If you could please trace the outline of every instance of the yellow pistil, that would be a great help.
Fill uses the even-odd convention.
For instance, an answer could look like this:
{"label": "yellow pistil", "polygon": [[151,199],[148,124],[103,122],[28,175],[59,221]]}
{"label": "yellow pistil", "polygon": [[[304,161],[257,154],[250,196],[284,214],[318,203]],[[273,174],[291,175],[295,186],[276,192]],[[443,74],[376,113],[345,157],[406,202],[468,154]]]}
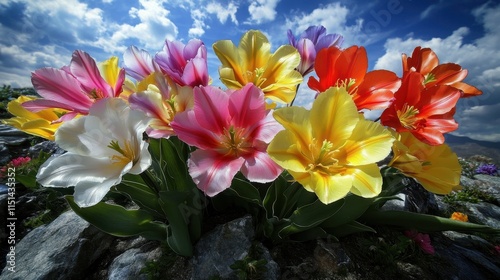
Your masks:
{"label": "yellow pistil", "polygon": [[255,68],[253,72],[251,71],[247,71],[245,72],[246,76],[246,80],[249,82],[251,82],[258,87],[267,80],[265,79],[267,78],[261,78],[264,72],[265,72],[264,68],[260,67],[262,68]]}
{"label": "yellow pistil", "polygon": [[433,73],[429,73],[425,76],[424,83],[423,81],[424,85],[430,83],[430,82],[434,82],[436,79],[435,75]]}
{"label": "yellow pistil", "polygon": [[112,161],[116,163],[122,163],[126,164],[131,161],[135,164],[136,160],[135,157],[135,153],[129,141],[125,142],[124,149],[119,145],[118,141],[114,140],[112,140],[108,146],[106,146],[116,151],[122,155],[113,155],[111,158]]}
{"label": "yellow pistil", "polygon": [[416,116],[416,115],[420,113],[418,109],[413,107],[414,106],[409,106],[405,103],[402,110],[398,110],[397,113],[398,119],[399,117],[400,122],[405,128],[410,129],[414,129],[416,128],[416,124],[418,120]]}
{"label": "yellow pistil", "polygon": [[345,88],[346,91],[352,94],[350,91],[352,88],[354,84],[355,86],[356,80],[352,78],[347,79],[343,80],[338,80],[335,85],[335,87],[340,88]]}
{"label": "yellow pistil", "polygon": [[94,89],[88,93],[91,98],[96,100],[104,98],[104,94],[101,89],[96,89],[98,88]]}
{"label": "yellow pistil", "polygon": [[236,158],[249,152],[250,152],[251,145],[247,142],[242,132],[242,130],[234,128],[232,125],[229,129],[225,129],[224,133],[220,142],[221,146],[220,153],[228,156]]}
{"label": "yellow pistil", "polygon": [[339,173],[343,169],[339,164],[339,157],[340,151],[336,149],[333,149],[333,144],[327,140],[323,140],[321,147],[318,152],[318,146],[316,146],[317,140],[313,139],[311,144],[309,146],[311,153],[312,157],[308,166],[307,171],[318,172],[329,175],[333,175]]}

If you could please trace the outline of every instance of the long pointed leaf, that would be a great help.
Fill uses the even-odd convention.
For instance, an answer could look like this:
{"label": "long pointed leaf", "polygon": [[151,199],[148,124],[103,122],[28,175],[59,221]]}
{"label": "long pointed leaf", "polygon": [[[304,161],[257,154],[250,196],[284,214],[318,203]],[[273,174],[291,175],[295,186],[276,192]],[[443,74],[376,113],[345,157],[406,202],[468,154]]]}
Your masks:
{"label": "long pointed leaf", "polygon": [[441,217],[411,212],[390,210],[392,211],[373,211],[367,212],[359,219],[370,225],[388,225],[408,229],[415,229],[422,232],[445,231],[449,230],[466,233],[483,233],[500,235],[500,229],[496,229],[488,226],[467,222],[458,221]]}
{"label": "long pointed leaf", "polygon": [[185,192],[171,191],[160,192],[160,204],[169,223],[168,228],[169,233],[167,239],[167,241],[171,249],[178,254],[184,256],[191,256],[193,252],[193,247],[188,225],[189,221],[189,217],[187,217],[185,210],[182,206],[186,205],[185,203],[189,196],[189,193]]}
{"label": "long pointed leaf", "polygon": [[340,210],[344,204],[344,201],[342,200],[326,205],[317,199],[316,201],[312,203],[305,206],[301,207],[294,211],[290,218],[290,225],[285,227],[278,232],[279,236],[283,238],[289,235],[304,231],[314,227],[320,224],[332,216]]}
{"label": "long pointed leaf", "polygon": [[148,239],[163,241],[166,241],[167,237],[167,228],[165,224],[154,221],[153,216],[149,213],[141,209],[131,210],[126,209],[122,206],[109,204],[102,202],[90,207],[80,208],[74,201],[74,196],[65,196],[66,199],[74,212],[87,221],[101,230],[112,235],[122,237],[141,235]]}
{"label": "long pointed leaf", "polygon": [[144,183],[139,175],[129,176],[132,174],[127,174],[124,178],[120,184],[115,187],[118,192],[126,196],[140,206],[141,208],[150,212],[154,215],[158,217],[163,217],[161,208],[158,202],[158,195],[154,192]]}

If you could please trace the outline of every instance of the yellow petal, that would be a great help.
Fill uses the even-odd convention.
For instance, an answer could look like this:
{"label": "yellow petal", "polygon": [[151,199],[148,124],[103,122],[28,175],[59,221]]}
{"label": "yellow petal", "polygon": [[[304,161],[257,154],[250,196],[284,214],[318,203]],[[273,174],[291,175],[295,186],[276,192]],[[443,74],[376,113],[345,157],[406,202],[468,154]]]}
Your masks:
{"label": "yellow petal", "polygon": [[359,120],[357,108],[350,95],[342,88],[331,88],[320,94],[314,102],[311,111],[311,123],[313,131],[313,134],[319,141],[326,140],[330,141],[333,145],[333,147],[339,147],[344,144],[346,140],[350,137],[355,127]]}
{"label": "yellow petal", "polygon": [[[246,71],[246,69],[242,69],[240,59],[240,53],[237,47],[229,40],[221,40],[213,43],[213,49],[215,53],[221,62],[222,63],[222,67],[219,71],[221,81],[227,80],[231,80],[236,81],[243,86],[247,83],[243,71]],[[232,70],[230,71],[226,70],[222,71],[222,70],[227,68]]]}
{"label": "yellow petal", "polygon": [[286,107],[275,110],[273,114],[274,118],[287,130],[291,132],[296,137],[297,141],[298,149],[308,149],[308,145],[312,143],[312,134],[310,120],[310,112],[302,107],[292,106],[290,107]]}
{"label": "yellow petal", "polygon": [[297,141],[296,135],[289,131],[283,130],[278,133],[270,143],[268,146],[267,151],[270,157],[279,165],[283,168],[295,172],[305,172],[307,168],[307,162],[300,151],[297,147]]}
{"label": "yellow petal", "polygon": [[298,182],[305,186],[308,185],[309,188],[314,190],[319,200],[325,204],[328,204],[334,202],[343,198],[348,194],[352,187],[353,181],[353,177],[341,175],[327,176],[318,172],[311,172],[309,178]]}
{"label": "yellow petal", "polygon": [[41,110],[35,113],[27,110],[22,105],[22,103],[36,99],[33,97],[21,96],[16,99],[9,102],[7,108],[10,113],[16,117],[2,121],[2,123],[12,126],[27,133],[50,140],[54,140],[54,133],[62,123],[55,123],[59,118],[62,115],[67,111],[59,109],[47,109]]}
{"label": "yellow petal", "polygon": [[390,152],[395,139],[387,129],[381,125],[372,121],[361,119],[357,124],[345,146],[347,156],[347,160],[350,165],[363,165],[377,162],[382,160],[388,156]]}
{"label": "yellow petal", "polygon": [[369,165],[357,166],[354,168],[347,168],[347,174],[351,174],[354,178],[353,183],[353,187],[351,190],[352,193],[357,195],[368,198],[377,196],[381,191],[383,182],[381,174],[379,169],[376,164],[367,164]]}
{"label": "yellow petal", "polygon": [[109,59],[98,64],[98,67],[101,74],[105,81],[110,85],[115,85],[117,82],[120,70],[120,69],[118,65],[118,57],[114,56],[113,56],[109,58]]}
{"label": "yellow petal", "polygon": [[269,63],[270,55],[270,50],[271,46],[266,36],[257,30],[250,30],[243,35],[240,41],[239,46],[239,53],[241,57],[241,67],[248,70],[257,69],[262,67]]}
{"label": "yellow petal", "polygon": [[300,55],[294,47],[290,46],[280,46],[267,63],[265,70],[259,80],[259,87],[262,88],[268,98],[278,102],[291,103],[295,97],[298,83],[299,85],[303,80],[302,74],[295,70],[300,62]]}

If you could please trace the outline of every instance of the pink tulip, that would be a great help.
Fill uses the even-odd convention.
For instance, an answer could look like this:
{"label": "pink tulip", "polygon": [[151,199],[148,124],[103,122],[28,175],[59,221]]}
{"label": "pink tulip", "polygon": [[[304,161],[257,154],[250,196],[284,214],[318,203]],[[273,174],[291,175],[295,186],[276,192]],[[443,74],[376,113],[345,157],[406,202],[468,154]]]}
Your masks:
{"label": "pink tulip", "polygon": [[166,41],[163,51],[157,53],[154,59],[159,66],[162,72],[167,75],[176,83],[181,86],[189,86],[193,87],[198,86],[204,86],[208,85],[209,79],[207,61],[207,51],[203,42],[197,39],[192,39],[185,45],[179,41]]}
{"label": "pink tulip", "polygon": [[[117,97],[121,93],[123,84],[125,77],[125,71],[121,69],[115,72],[119,75],[113,78],[116,82],[110,85],[101,74],[97,65],[93,58],[84,51],[76,50],[73,54],[70,64],[59,69],[47,67],[39,69],[32,73],[32,83],[35,89],[43,98],[23,103],[22,106],[31,111],[35,112],[49,108],[58,108],[70,111],[60,119],[65,120],[71,119],[78,114],[87,115],[90,108],[96,100],[109,97]],[[115,69],[109,69],[110,71]]]}
{"label": "pink tulip", "polygon": [[189,173],[200,190],[209,196],[213,196],[230,187],[233,178],[239,170],[249,181],[262,183],[272,181],[278,177],[282,170],[275,162],[271,160],[266,151],[268,144],[282,128],[274,119],[271,111],[265,109],[264,94],[259,88],[250,83],[240,89],[233,91],[223,91],[219,88],[210,86],[194,88],[194,107],[190,110],[177,114],[171,125],[178,137],[189,145],[199,147],[196,151],[192,152],[188,161]]}
{"label": "pink tulip", "polygon": [[125,52],[123,57],[124,61],[125,69],[127,74],[138,81],[140,81],[144,79],[151,74],[155,72],[160,72],[158,64],[156,63],[148,52],[144,50],[140,50],[134,46],[130,46]]}

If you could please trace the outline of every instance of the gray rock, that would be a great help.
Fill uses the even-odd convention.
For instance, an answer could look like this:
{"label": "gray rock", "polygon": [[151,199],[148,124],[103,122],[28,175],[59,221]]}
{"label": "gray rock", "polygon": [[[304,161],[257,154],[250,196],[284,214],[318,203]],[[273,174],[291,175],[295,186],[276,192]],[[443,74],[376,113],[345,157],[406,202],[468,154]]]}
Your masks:
{"label": "gray rock", "polygon": [[468,216],[470,222],[487,225],[494,228],[500,229],[500,207],[496,206],[496,205],[484,202],[479,202],[477,203],[465,203],[464,205],[466,210],[465,212]]}
{"label": "gray rock", "polygon": [[473,176],[478,180],[475,180],[475,181],[481,190],[492,197],[497,205],[500,205],[500,177],[496,176],[492,176],[481,174],[480,174]]}
{"label": "gray rock", "polygon": [[[242,260],[249,255],[249,251],[255,234],[252,225],[252,219],[249,215],[245,217],[231,221],[223,225],[218,226],[213,230],[202,237],[195,246],[194,256],[191,260],[192,266],[192,279],[195,280],[207,279],[218,276],[222,279],[238,279],[237,272],[229,267],[238,260]],[[259,246],[262,251],[262,257],[268,259],[266,277],[263,279],[277,279],[279,272],[277,265],[271,258],[269,253],[264,246]]]}
{"label": "gray rock", "polygon": [[40,152],[44,152],[50,154],[62,154],[66,151],[62,149],[54,142],[52,141],[45,141],[34,145],[29,148],[28,153],[32,158],[36,158],[39,156]]}
{"label": "gray rock", "polygon": [[[7,203],[8,199],[8,195],[6,194],[1,194],[0,197],[0,218],[1,216],[4,220],[7,216],[7,208],[8,204]],[[6,244],[7,236],[7,230],[6,226],[2,226],[0,229],[0,240],[1,244]]]}
{"label": "gray rock", "polygon": [[2,166],[10,162],[11,158],[8,147],[4,144],[0,143],[0,165]]}
{"label": "gray rock", "polygon": [[147,250],[140,248],[133,248],[126,251],[113,260],[109,268],[108,277],[109,280],[148,280],[147,276],[140,271],[145,267],[146,262],[151,261],[157,260],[161,255],[161,247],[154,247]]}
{"label": "gray rock", "polygon": [[224,279],[237,279],[236,272],[229,267],[238,260],[242,260],[246,257],[251,246],[251,242],[255,234],[252,225],[252,217],[246,216],[219,226],[201,238],[195,246],[194,256],[192,259],[193,271],[192,280],[199,280],[206,279],[213,276],[218,276]]}
{"label": "gray rock", "polygon": [[381,210],[385,211],[392,210],[400,211],[404,211],[406,210],[405,206],[406,202],[406,194],[402,193],[400,193],[396,195],[399,199],[393,199],[386,202],[381,208]]}
{"label": "gray rock", "polygon": [[[435,249],[435,255],[439,260],[439,265],[429,267],[439,276],[437,279],[468,279],[472,280],[493,279],[497,279],[500,275],[500,260],[489,257],[487,254],[482,252],[481,247],[485,245],[477,239],[467,240],[466,236],[455,233],[448,233],[445,235],[436,235],[433,240],[433,244]],[[470,247],[471,244],[482,244],[477,246]],[[447,236],[452,237],[450,239],[445,236]]]}
{"label": "gray rock", "polygon": [[8,270],[11,266],[7,265],[0,276],[0,280],[9,279],[9,280],[40,279],[85,279],[84,273],[96,259],[100,257],[103,252],[105,252],[111,243],[113,237],[104,233],[79,217],[72,210],[64,213],[51,223],[47,225],[40,226],[29,233],[19,242],[15,245],[15,273]]}
{"label": "gray rock", "polygon": [[4,184],[0,183],[0,195],[3,195],[8,193],[8,186]]}

